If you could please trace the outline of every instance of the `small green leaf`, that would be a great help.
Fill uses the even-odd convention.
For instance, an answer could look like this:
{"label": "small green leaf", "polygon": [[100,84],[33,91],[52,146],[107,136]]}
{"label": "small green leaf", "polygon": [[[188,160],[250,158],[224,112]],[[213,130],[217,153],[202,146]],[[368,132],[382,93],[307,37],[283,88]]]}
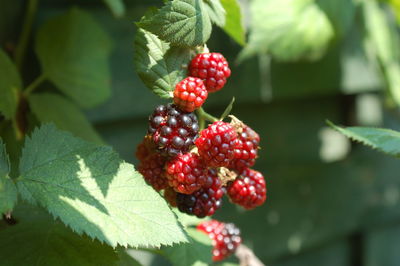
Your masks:
{"label": "small green leaf", "polygon": [[47,124],[34,131],[31,137],[26,139],[20,163],[20,177],[17,186],[22,197],[30,202],[39,204],[79,234],[84,233],[114,247],[118,245],[135,247],[169,245],[186,241],[186,236],[174,215],[162,197],[143,181],[143,177],[136,172],[133,166],[120,160],[117,154],[109,147],[95,145],[73,137],[69,133],[57,130],[55,126]]}
{"label": "small green leaf", "polygon": [[86,236],[79,236],[66,227],[61,222],[57,221],[40,209],[24,205],[16,208],[13,215],[19,222],[15,225],[6,227],[0,231],[0,260],[2,266],[27,265],[44,265],[48,266],[53,265],[63,266],[76,265],[117,265],[118,261],[118,257],[112,248],[93,240]]}
{"label": "small green leaf", "polygon": [[224,7],[222,5],[220,0],[204,0],[205,5],[205,9],[208,13],[209,16],[212,22],[223,28],[225,24],[226,20],[225,16],[226,14]]}
{"label": "small green leaf", "polygon": [[0,51],[0,113],[4,115],[8,120],[14,117],[17,109],[18,99],[18,93],[22,87],[22,83],[18,72],[15,66],[10,59],[1,48]]}
{"label": "small green leaf", "polygon": [[17,200],[17,191],[13,181],[9,178],[10,166],[9,158],[6,152],[5,146],[0,137],[0,214],[7,212],[12,210]]}
{"label": "small green leaf", "polygon": [[239,2],[238,4],[238,0],[221,0],[223,7],[226,12],[226,22],[224,27],[223,28],[226,33],[234,40],[239,44],[243,46],[244,44],[245,46],[245,29],[243,25],[242,18],[241,8]]}
{"label": "small green leaf", "polygon": [[31,110],[42,123],[53,122],[59,129],[69,131],[75,135],[89,141],[99,143],[103,143],[102,139],[78,107],[71,101],[60,95],[52,93],[42,93],[40,94],[31,94],[28,99]]}
{"label": "small green leaf", "polygon": [[165,42],[161,40],[155,35],[142,29],[139,29],[135,38],[135,48],[134,63],[139,76],[146,86],[156,94],[163,98],[169,98],[172,96],[168,93],[174,90],[176,84],[187,76],[187,65],[191,58],[191,50],[187,48],[175,47],[170,48],[170,46]]}
{"label": "small green leaf", "polygon": [[345,128],[341,127],[335,125],[329,121],[326,122],[334,129],[351,139],[355,141],[392,156],[400,157],[400,132],[395,131],[388,129],[377,128],[359,127],[349,127]]}
{"label": "small green leaf", "polygon": [[233,97],[231,101],[227,107],[226,108],[221,116],[220,120],[222,120],[226,118],[231,112],[233,107],[234,101],[235,103],[235,98]]}
{"label": "small green leaf", "polygon": [[112,12],[115,17],[119,18],[124,16],[125,14],[125,6],[123,0],[103,0],[104,2],[109,8]]}
{"label": "small green leaf", "polygon": [[253,0],[251,6],[251,13],[252,17],[249,40],[248,44],[240,54],[239,60],[245,59],[260,53],[269,53],[278,60],[283,61],[295,61],[303,59],[312,60],[317,60],[323,56],[330,42],[334,35],[334,31],[332,26],[326,15],[317,4],[312,0]]}
{"label": "small green leaf", "polygon": [[339,37],[344,37],[351,27],[354,21],[356,8],[356,3],[352,0],[317,0],[318,6],[324,11],[331,22],[336,32]]}
{"label": "small green leaf", "polygon": [[174,0],[166,3],[155,15],[146,17],[137,24],[142,28],[153,33],[163,40],[178,46],[188,46],[192,47],[202,45],[209,39],[212,30],[210,18],[204,7],[203,0]]}
{"label": "small green leaf", "polygon": [[204,233],[197,230],[193,228],[188,228],[187,231],[190,237],[190,242],[173,246],[174,247],[167,247],[163,249],[165,255],[171,262],[175,266],[190,266],[194,265],[198,266],[203,265],[210,265],[212,262],[212,250],[211,239]]}
{"label": "small green leaf", "polygon": [[36,40],[36,51],[46,77],[50,80],[64,93],[70,97],[81,106],[89,108],[97,105],[103,102],[110,96],[111,78],[111,74],[108,60],[111,50],[111,42],[109,37],[91,16],[91,15],[75,7],[64,14],[48,21],[40,28]]}

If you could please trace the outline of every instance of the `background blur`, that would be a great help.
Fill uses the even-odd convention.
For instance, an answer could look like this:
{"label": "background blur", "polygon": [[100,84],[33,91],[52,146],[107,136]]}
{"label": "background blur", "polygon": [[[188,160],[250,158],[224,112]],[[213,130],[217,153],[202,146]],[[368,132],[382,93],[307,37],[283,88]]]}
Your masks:
{"label": "background blur", "polygon": [[[262,136],[260,156],[255,168],[263,172],[267,180],[268,198],[265,205],[249,212],[245,212],[231,204],[225,204],[216,215],[217,219],[233,222],[241,228],[244,241],[265,264],[275,266],[304,265],[364,265],[373,266],[400,265],[400,162],[353,143],[327,127],[326,118],[341,125],[363,125],[385,127],[400,130],[400,114],[392,97],[400,83],[389,81],[400,80],[399,71],[385,71],[385,63],[378,51],[396,54],[400,46],[384,45],[388,38],[397,38],[396,18],[389,5],[378,6],[387,21],[371,33],[371,26],[367,17],[361,1],[332,0],[318,1],[291,0],[279,1],[255,0],[242,2],[246,16],[245,23],[253,32],[267,30],[253,25],[254,10],[259,10],[264,21],[258,21],[258,25],[274,25],[276,18],[269,18],[267,14],[274,13],[282,19],[296,19],[294,13],[280,14],[289,5],[302,2],[324,9],[323,5],[338,4],[336,11],[327,15],[332,25],[331,32],[326,32],[311,11],[302,17],[301,25],[311,30],[309,42],[313,44],[323,43],[305,56],[290,56],[293,49],[301,47],[306,40],[299,34],[286,39],[289,45],[269,51],[262,40],[249,50],[251,55],[239,65],[234,62],[242,48],[215,26],[208,45],[211,51],[223,53],[231,64],[232,75],[223,91],[210,95],[205,108],[209,113],[220,115],[233,96],[237,99],[232,112]],[[112,97],[104,104],[87,112],[87,116],[107,143],[113,146],[127,161],[136,163],[133,152],[147,130],[147,117],[160,100],[143,85],[133,69],[133,39],[135,35],[134,21],[138,21],[149,6],[162,4],[160,0],[126,0],[126,15],[116,19],[101,1],[56,1],[40,1],[36,25],[76,5],[91,13],[113,40],[113,51],[111,57],[112,81]],[[12,49],[12,41],[17,38],[24,9],[23,1],[0,1],[0,46]],[[31,50],[28,68],[32,77],[37,74],[38,64]],[[167,263],[159,257],[141,257],[146,264],[161,265]],[[262,6],[268,2],[278,3],[278,9],[262,13]],[[291,29],[276,27],[270,34],[285,35]],[[383,39],[380,48],[373,50],[374,34]],[[390,32],[386,25],[394,26]],[[329,33],[329,38],[321,41]]]}

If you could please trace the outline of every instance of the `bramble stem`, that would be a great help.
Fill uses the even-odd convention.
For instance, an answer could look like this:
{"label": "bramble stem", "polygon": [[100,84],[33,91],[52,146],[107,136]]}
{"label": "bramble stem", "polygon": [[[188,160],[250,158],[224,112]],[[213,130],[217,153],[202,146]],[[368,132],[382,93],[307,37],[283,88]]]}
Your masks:
{"label": "bramble stem", "polygon": [[25,97],[29,96],[32,91],[34,91],[40,84],[46,80],[46,78],[44,74],[42,74],[36,78],[24,91],[23,93]]}
{"label": "bramble stem", "polygon": [[24,21],[22,30],[21,34],[15,53],[15,61],[17,68],[21,70],[29,38],[32,29],[32,25],[36,12],[37,8],[38,0],[29,0],[27,6]]}
{"label": "bramble stem", "polygon": [[215,122],[219,120],[213,116],[209,114],[201,107],[198,109],[197,110],[197,114],[199,118],[199,122],[200,130],[203,130],[205,127],[205,123],[206,121],[211,122]]}

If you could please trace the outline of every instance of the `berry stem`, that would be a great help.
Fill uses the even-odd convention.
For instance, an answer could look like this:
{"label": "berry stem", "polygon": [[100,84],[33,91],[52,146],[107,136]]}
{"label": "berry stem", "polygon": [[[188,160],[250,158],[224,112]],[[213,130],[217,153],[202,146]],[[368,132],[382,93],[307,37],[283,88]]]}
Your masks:
{"label": "berry stem", "polygon": [[17,47],[16,46],[15,59],[16,65],[18,69],[21,69],[22,67],[23,60],[25,55],[28,42],[32,27],[33,22],[36,12],[37,8],[38,0],[29,0],[27,4],[27,7],[25,15],[23,27],[22,31]]}
{"label": "berry stem", "polygon": [[27,86],[23,93],[25,97],[29,96],[40,84],[46,80],[46,76],[43,74],[42,74],[36,78],[31,84]]}
{"label": "berry stem", "polygon": [[197,113],[199,117],[200,126],[206,122],[203,121],[214,122],[218,121],[218,119],[213,116],[209,114],[201,107],[202,108],[197,109]]}

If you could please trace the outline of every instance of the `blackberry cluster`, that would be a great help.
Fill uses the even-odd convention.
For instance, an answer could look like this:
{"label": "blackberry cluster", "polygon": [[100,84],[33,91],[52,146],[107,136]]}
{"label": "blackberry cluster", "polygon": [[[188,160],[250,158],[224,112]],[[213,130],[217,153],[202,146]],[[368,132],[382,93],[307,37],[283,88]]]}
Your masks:
{"label": "blackberry cluster", "polygon": [[[143,141],[137,148],[136,155],[140,162],[138,169],[148,184],[158,191],[163,190],[163,194],[166,200],[172,207],[176,207],[182,212],[202,218],[213,215],[221,206],[223,195],[227,193],[232,202],[240,205],[247,209],[251,209],[262,204],[266,198],[265,180],[260,173],[250,169],[255,163],[259,146],[260,137],[256,132],[233,116],[231,122],[215,121],[206,128],[200,131],[198,119],[194,111],[202,106],[208,96],[208,92],[214,92],[222,88],[230,75],[230,70],[225,58],[219,53],[204,53],[196,56],[189,65],[189,76],[177,83],[172,94],[173,103],[158,106],[149,118],[148,132]],[[223,256],[231,251],[231,246],[227,244],[227,250],[219,249],[220,255],[215,254],[216,257]],[[201,110],[200,115],[205,113]]]}
{"label": "blackberry cluster", "polygon": [[230,255],[234,253],[236,249],[241,243],[240,230],[232,223],[226,223],[220,222],[216,220],[210,220],[199,224],[197,227],[198,230],[207,234],[211,238],[213,247],[212,256],[213,254],[213,261],[220,261],[226,258]]}
{"label": "blackberry cluster", "polygon": [[149,125],[148,132],[152,137],[155,144],[158,150],[168,156],[175,156],[183,152],[187,152],[192,145],[193,145],[199,130],[199,126],[197,118],[194,113],[188,113],[181,110],[175,105],[171,104],[166,105],[161,105],[157,107],[149,119]]}

